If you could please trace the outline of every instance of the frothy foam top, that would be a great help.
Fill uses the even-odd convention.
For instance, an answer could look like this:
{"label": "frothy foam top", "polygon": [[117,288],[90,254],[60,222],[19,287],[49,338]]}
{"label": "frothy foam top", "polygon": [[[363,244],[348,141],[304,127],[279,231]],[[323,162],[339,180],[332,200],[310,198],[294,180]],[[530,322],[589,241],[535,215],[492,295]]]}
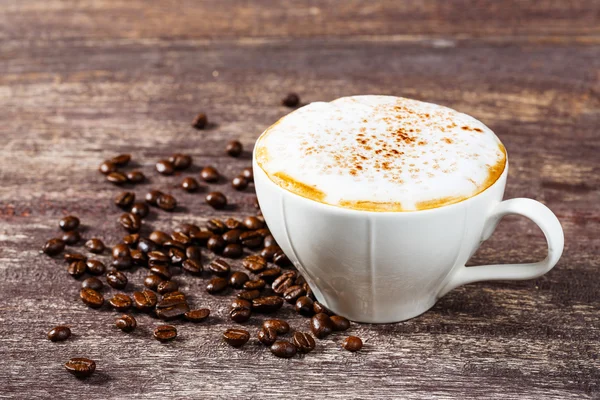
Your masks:
{"label": "frothy foam top", "polygon": [[376,211],[409,211],[433,208],[462,201],[484,190],[496,181],[504,170],[506,159],[504,147],[494,133],[481,122],[467,115],[442,106],[398,97],[369,95],[345,97],[329,102],[312,103],[289,114],[267,129],[256,143],[255,154],[257,163],[275,183],[299,195],[328,204],[347,208]]}

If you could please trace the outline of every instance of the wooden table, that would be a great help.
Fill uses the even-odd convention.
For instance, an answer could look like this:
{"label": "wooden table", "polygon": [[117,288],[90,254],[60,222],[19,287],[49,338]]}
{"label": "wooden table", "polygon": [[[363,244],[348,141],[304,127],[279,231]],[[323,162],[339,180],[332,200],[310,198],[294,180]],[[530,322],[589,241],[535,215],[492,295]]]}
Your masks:
{"label": "wooden table", "polygon": [[[579,399],[600,397],[600,253],[600,139],[600,1],[552,1],[295,1],[285,5],[281,1],[116,1],[4,0],[0,4],[0,397],[27,398],[160,398],[420,398]],[[215,214],[203,203],[203,194],[184,194],[174,187],[182,176],[197,175],[200,165],[215,164],[229,179],[250,163],[248,154],[234,162],[223,154],[224,143],[238,137],[248,150],[263,129],[289,111],[278,103],[288,91],[298,92],[304,102],[333,99],[344,95],[374,93],[407,96],[446,105],[480,118],[498,134],[508,149],[511,165],[506,197],[530,197],[546,203],[562,221],[566,238],[565,253],[556,268],[538,280],[473,284],[450,292],[430,311],[408,322],[386,325],[353,325],[350,332],[365,339],[365,350],[353,355],[340,349],[341,334],[332,335],[307,356],[282,361],[254,342],[237,351],[220,342],[220,334],[233,324],[226,318],[230,297],[212,297],[204,291],[205,280],[182,275],[177,277],[194,305],[212,308],[212,322],[196,325],[177,323],[180,338],[166,346],[150,338],[157,321],[141,314],[137,333],[127,335],[113,328],[114,311],[90,311],[78,300],[79,283],[66,274],[63,262],[38,253],[44,241],[58,234],[57,220],[70,213],[82,218],[85,238],[97,236],[114,245],[122,235],[114,220],[121,213],[111,202],[118,189],[104,181],[96,169],[101,160],[128,151],[151,180],[135,189],[139,197],[153,187],[175,193],[183,207],[173,214],[155,212],[143,229],[171,229],[183,222],[203,223],[209,215],[237,217],[253,213],[251,191],[235,194],[226,182],[216,186],[226,192],[235,207]],[[533,261],[544,257],[545,245],[541,232],[525,219],[505,218],[495,235],[475,255],[472,264]],[[163,178],[154,173],[153,162],[178,150],[193,155],[195,167],[178,178]],[[65,372],[63,362],[77,355],[96,359],[98,372],[88,381],[79,381]],[[50,343],[45,333],[57,324],[69,324],[75,335],[65,343]],[[190,120],[203,109],[214,124],[207,131],[192,130]],[[295,328],[306,329],[307,320],[288,309],[283,314]],[[140,288],[144,271],[130,275],[135,287]],[[253,334],[260,321],[254,317],[249,323]]]}

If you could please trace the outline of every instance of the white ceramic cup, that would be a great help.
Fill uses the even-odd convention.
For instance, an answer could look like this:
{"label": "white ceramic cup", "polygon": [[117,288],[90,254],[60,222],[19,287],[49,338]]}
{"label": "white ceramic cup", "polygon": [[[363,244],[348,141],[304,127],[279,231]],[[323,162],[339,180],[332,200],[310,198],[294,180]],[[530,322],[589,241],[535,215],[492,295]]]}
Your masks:
{"label": "white ceramic cup", "polygon": [[[438,299],[454,288],[472,282],[488,280],[520,280],[537,278],[554,267],[562,254],[564,239],[562,228],[556,216],[544,205],[531,199],[521,198],[502,201],[508,172],[508,160],[503,173],[494,184],[482,192],[464,201],[434,209],[406,212],[375,212],[347,209],[325,204],[305,198],[285,190],[273,182],[256,162],[256,151],[253,158],[255,188],[262,212],[272,234],[281,248],[306,279],[318,300],[337,314],[357,322],[382,323],[402,321],[417,316],[432,307]],[[490,237],[502,217],[510,214],[522,215],[535,222],[544,233],[548,246],[548,255],[543,261],[529,264],[489,265],[466,268],[465,264],[483,242]]]}

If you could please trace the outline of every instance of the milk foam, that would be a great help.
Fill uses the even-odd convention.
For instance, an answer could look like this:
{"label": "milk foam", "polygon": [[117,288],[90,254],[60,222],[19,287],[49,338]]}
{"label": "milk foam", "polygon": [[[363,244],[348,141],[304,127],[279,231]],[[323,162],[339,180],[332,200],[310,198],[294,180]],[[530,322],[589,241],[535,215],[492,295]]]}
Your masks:
{"label": "milk foam", "polygon": [[255,149],[257,162],[272,180],[281,186],[300,195],[328,204],[350,208],[378,211],[407,211],[433,208],[457,202],[473,196],[493,184],[503,171],[506,159],[504,148],[494,133],[481,122],[467,115],[442,106],[403,98],[370,95],[346,97],[330,102],[315,102],[290,113],[265,131],[258,140]]}

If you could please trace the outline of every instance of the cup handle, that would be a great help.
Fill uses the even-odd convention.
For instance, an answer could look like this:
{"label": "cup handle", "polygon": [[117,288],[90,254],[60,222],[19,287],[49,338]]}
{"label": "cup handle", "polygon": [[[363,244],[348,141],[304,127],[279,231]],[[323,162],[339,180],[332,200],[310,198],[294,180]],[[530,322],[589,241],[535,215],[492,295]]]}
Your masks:
{"label": "cup handle", "polygon": [[469,267],[462,266],[453,271],[452,276],[439,293],[439,298],[451,290],[459,286],[473,282],[491,280],[524,280],[536,278],[546,273],[556,265],[562,253],[564,245],[564,234],[559,221],[553,212],[543,204],[534,200],[525,198],[517,198],[504,201],[498,204],[488,218],[482,234],[482,242],[488,239],[492,234],[501,218],[510,214],[521,215],[536,223],[544,233],[548,247],[548,253],[545,259],[535,263],[490,265]]}

